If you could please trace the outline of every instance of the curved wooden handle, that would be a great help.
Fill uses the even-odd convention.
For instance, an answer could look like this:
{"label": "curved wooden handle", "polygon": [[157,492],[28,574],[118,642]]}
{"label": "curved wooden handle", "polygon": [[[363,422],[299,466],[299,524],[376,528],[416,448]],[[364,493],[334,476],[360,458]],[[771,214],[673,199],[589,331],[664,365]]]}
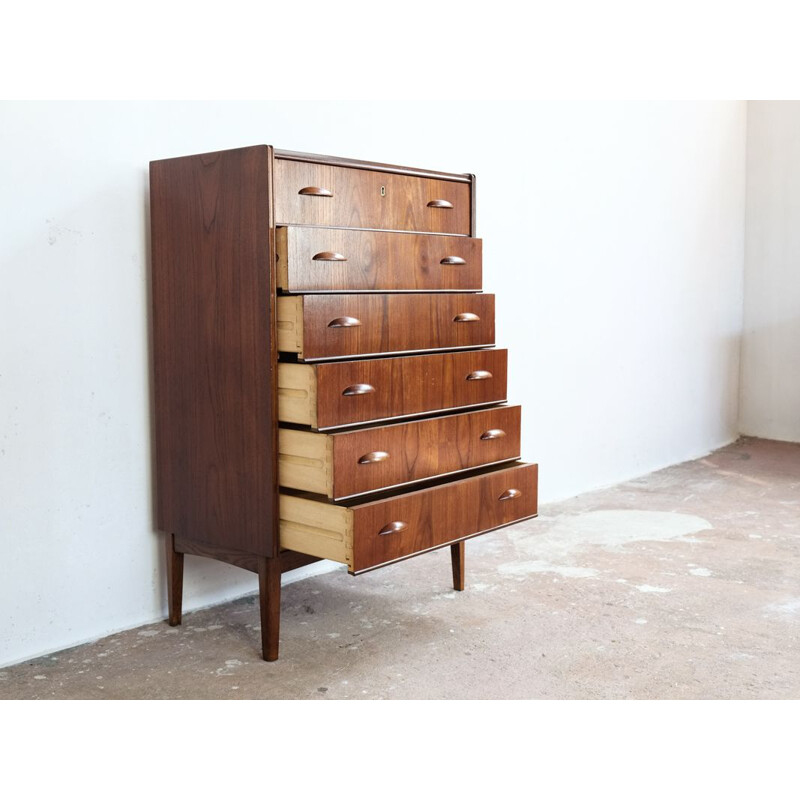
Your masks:
{"label": "curved wooden handle", "polygon": [[447,200],[441,199],[435,199],[427,202],[427,207],[432,208],[451,209],[453,208],[453,204]]}
{"label": "curved wooden handle", "polygon": [[465,259],[455,256],[448,256],[441,259],[440,264],[443,265],[465,265],[466,263]]}
{"label": "curved wooden handle", "polygon": [[313,261],[338,262],[345,262],[349,259],[340,253],[329,251],[323,251],[315,254],[312,258]]}
{"label": "curved wooden handle", "polygon": [[375,392],[375,389],[371,384],[359,383],[348,386],[344,389],[342,393],[343,396],[353,396],[362,395]]}
{"label": "curved wooden handle", "polygon": [[480,321],[480,317],[476,314],[471,312],[465,312],[457,314],[453,319],[453,322],[460,323]]}
{"label": "curved wooden handle", "polygon": [[309,186],[299,190],[298,194],[304,196],[333,197],[333,192],[323,187]]}
{"label": "curved wooden handle", "polygon": [[375,451],[363,455],[358,461],[359,464],[369,464],[381,462],[387,460],[390,456],[388,452],[382,451]]}
{"label": "curved wooden handle", "polygon": [[379,535],[385,535],[406,530],[408,526],[406,522],[400,521],[394,521],[389,523],[379,530]]}
{"label": "curved wooden handle", "polygon": [[498,499],[502,501],[511,499],[516,498],[521,496],[521,491],[515,488],[510,488],[503,492]]}
{"label": "curved wooden handle", "polygon": [[480,439],[483,440],[490,440],[502,438],[506,436],[506,432],[504,430],[497,428],[499,429],[490,429],[481,434]]}
{"label": "curved wooden handle", "polygon": [[474,381],[491,379],[493,376],[491,372],[487,370],[477,370],[470,373],[466,376],[466,381]]}
{"label": "curved wooden handle", "polygon": [[355,317],[343,316],[334,319],[329,322],[327,327],[332,328],[345,328],[361,326],[361,321]]}

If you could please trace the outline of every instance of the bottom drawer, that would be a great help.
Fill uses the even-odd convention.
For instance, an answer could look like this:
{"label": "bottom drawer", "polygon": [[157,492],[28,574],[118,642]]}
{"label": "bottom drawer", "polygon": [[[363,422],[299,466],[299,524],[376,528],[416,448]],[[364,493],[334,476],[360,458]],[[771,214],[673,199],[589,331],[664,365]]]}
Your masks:
{"label": "bottom drawer", "polygon": [[445,482],[412,492],[390,494],[368,502],[333,503],[286,493],[280,495],[280,543],[283,548],[347,564],[352,575],[534,516],[537,512],[537,464],[517,464],[488,469],[477,475],[460,480]]}

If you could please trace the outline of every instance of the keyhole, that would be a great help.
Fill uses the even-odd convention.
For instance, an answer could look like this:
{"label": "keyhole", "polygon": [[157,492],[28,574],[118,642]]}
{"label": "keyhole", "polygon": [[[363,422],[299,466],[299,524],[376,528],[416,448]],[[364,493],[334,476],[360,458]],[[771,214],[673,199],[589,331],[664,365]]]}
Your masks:
{"label": "keyhole", "polygon": [[380,194],[383,198],[386,194],[386,190],[385,186],[381,186],[380,193]]}

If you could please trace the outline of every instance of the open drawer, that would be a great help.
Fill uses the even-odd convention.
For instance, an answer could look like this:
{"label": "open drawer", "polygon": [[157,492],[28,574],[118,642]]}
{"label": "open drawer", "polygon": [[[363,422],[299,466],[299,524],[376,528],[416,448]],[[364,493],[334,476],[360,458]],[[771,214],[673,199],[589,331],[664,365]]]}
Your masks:
{"label": "open drawer", "polygon": [[492,346],[495,340],[494,294],[421,293],[417,294],[346,294],[281,296],[277,298],[277,329],[278,351],[286,353],[296,353],[299,360],[310,361],[322,359],[374,355],[384,353],[415,352]]}
{"label": "open drawer", "polygon": [[473,351],[309,364],[278,362],[278,412],[280,421],[324,429],[384,420],[389,418],[417,416],[453,409],[493,404],[506,400],[507,368],[507,350],[491,350]]}
{"label": "open drawer", "polygon": [[339,499],[505,461],[517,460],[520,455],[520,427],[521,409],[518,405],[490,409],[333,433],[325,433],[283,428],[279,429],[279,481],[281,486],[324,495],[332,499]]}
{"label": "open drawer", "polygon": [[454,481],[442,482],[413,492],[391,493],[368,502],[348,501],[339,504],[283,492],[280,497],[280,543],[283,548],[347,564],[350,572],[355,574],[415,555],[537,515],[538,466],[518,462],[509,466],[490,467],[477,475]]}

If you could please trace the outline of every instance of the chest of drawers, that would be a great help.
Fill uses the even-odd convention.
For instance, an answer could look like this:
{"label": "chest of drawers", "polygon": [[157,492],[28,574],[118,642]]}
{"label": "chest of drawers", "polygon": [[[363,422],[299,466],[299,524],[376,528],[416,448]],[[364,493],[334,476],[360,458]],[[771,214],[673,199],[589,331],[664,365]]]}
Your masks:
{"label": "chest of drawers", "polygon": [[324,558],[344,563],[353,576],[448,545],[451,549],[454,588],[464,590],[464,540],[537,514],[537,466],[519,462],[521,408],[505,405],[507,351],[495,348],[494,296],[482,293],[482,243],[475,235],[475,177],[276,150],[267,145],[151,162],[152,320],[157,527],[166,534],[169,624],[181,622],[184,553],[214,558],[259,574],[263,658],[278,658],[281,573]]}

